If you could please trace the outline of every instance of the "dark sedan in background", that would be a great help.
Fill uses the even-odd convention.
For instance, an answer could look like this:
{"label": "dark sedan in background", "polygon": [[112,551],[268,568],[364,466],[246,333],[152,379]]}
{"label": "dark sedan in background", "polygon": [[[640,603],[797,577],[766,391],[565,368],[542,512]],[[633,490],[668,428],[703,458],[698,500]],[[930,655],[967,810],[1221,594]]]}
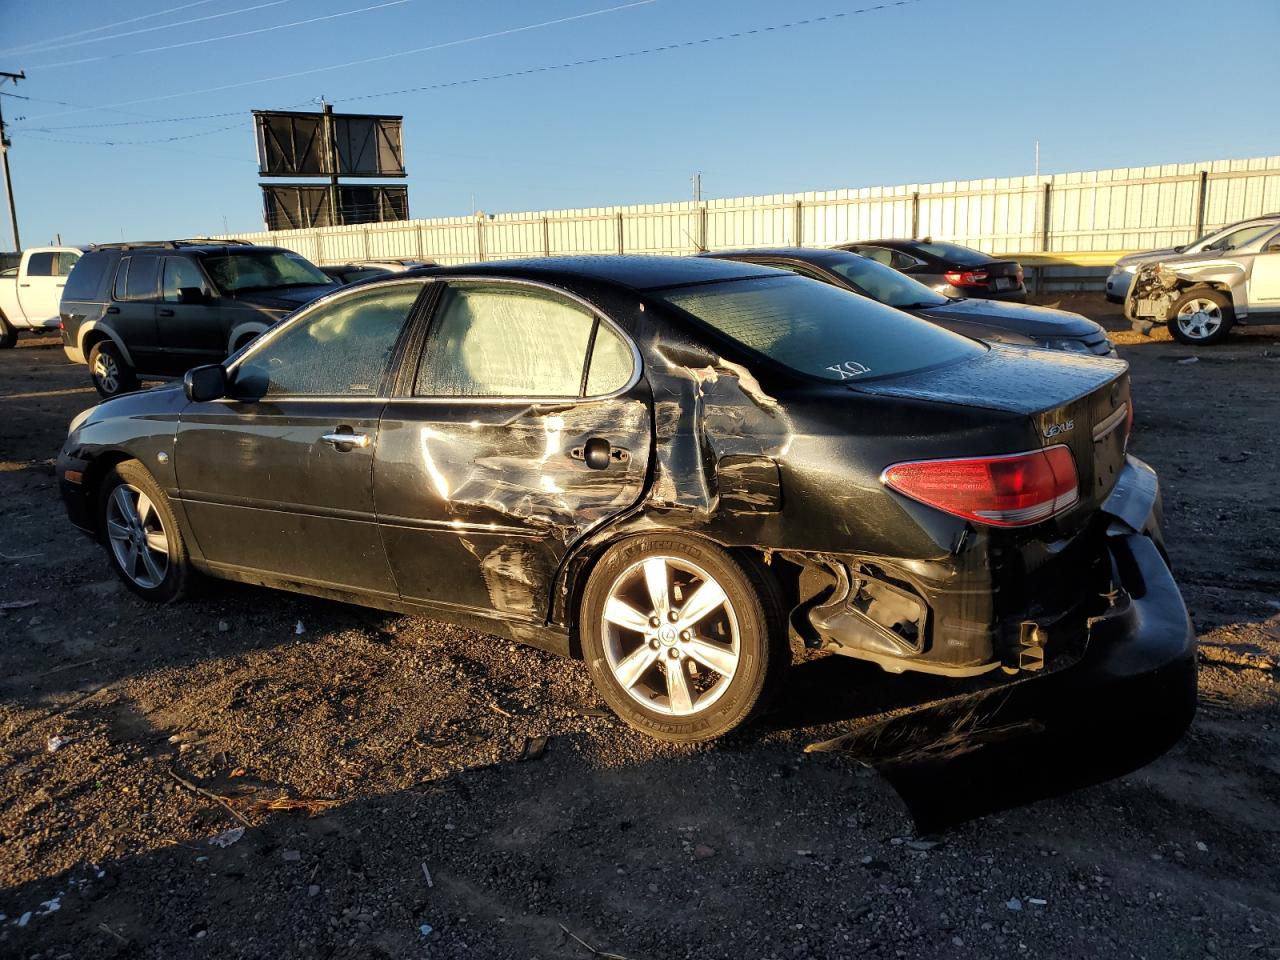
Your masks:
{"label": "dark sedan in background", "polygon": [[900,271],[948,296],[968,297],[1025,302],[1027,297],[1023,269],[1017,261],[995,258],[980,251],[957,244],[925,238],[921,240],[909,239],[892,239],[840,244],[839,248],[854,252]]}
{"label": "dark sedan in background", "polygon": [[[431,616],[583,658],[604,700],[632,726],[667,741],[699,741],[728,732],[761,708],[785,671],[793,640],[902,671],[1035,684],[1072,671],[1093,689],[1149,688],[1142,715],[1164,706],[1185,726],[1195,702],[1195,641],[1178,589],[1162,556],[1157,477],[1128,453],[1129,377],[1126,363],[980,343],[836,287],[765,267],[701,258],[583,257],[425,269],[345,288],[290,316],[226,363],[189,370],[183,384],[117,397],[74,419],[56,469],[72,522],[100,540],[115,571],[134,592],[156,603],[178,600],[195,572]],[[1069,705],[1075,712],[1096,710],[1097,696]]]}
{"label": "dark sedan in background", "polygon": [[961,334],[986,340],[1113,357],[1117,355],[1101,325],[1079,314],[1050,308],[985,300],[944,296],[906,275],[869,258],[838,248],[770,248],[708,253],[703,256],[774,267],[843,288],[933,322]]}

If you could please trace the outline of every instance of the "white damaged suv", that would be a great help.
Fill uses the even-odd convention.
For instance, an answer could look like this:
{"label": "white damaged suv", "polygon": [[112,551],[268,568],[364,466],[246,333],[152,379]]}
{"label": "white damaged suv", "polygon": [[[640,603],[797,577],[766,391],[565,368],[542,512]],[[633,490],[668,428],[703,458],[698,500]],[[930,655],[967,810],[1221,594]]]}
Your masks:
{"label": "white damaged suv", "polygon": [[1158,323],[1166,323],[1174,338],[1186,344],[1205,345],[1224,341],[1235,322],[1280,322],[1280,214],[1235,224],[1231,231],[1199,249],[1153,256],[1138,263],[1125,298],[1125,314],[1135,329],[1145,333]]}

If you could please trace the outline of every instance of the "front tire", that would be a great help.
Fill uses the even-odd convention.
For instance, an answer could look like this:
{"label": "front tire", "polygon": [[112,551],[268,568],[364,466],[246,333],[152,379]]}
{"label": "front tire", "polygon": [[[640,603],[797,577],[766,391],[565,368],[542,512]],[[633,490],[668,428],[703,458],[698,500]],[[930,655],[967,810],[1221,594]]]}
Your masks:
{"label": "front tire", "polygon": [[1206,288],[1198,288],[1185,293],[1169,307],[1168,327],[1173,337],[1180,342],[1191,345],[1209,345],[1219,343],[1226,339],[1235,319],[1234,309],[1230,297],[1220,291]]}
{"label": "front tire", "polygon": [[124,359],[118,348],[110,340],[103,340],[94,345],[89,354],[88,363],[93,384],[101,396],[108,399],[138,389],[139,382],[133,369]]}
{"label": "front tire", "polygon": [[581,604],[579,626],[583,649],[593,681],[604,700],[626,723],[658,740],[689,743],[717,738],[738,727],[763,705],[789,655],[779,605],[764,573],[740,563],[723,549],[697,539],[675,535],[644,535],[619,543],[606,552],[591,574]]}
{"label": "front tire", "polygon": [[151,475],[137,461],[127,461],[116,466],[107,476],[100,490],[98,514],[100,537],[114,570],[130,590],[148,600],[160,603],[175,603],[185,594],[192,573],[185,543],[168,499]]}

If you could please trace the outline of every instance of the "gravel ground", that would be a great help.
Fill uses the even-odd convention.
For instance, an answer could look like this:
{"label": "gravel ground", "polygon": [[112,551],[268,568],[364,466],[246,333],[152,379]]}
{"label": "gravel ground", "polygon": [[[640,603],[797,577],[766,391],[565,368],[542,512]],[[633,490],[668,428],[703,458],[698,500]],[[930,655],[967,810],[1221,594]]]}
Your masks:
{"label": "gravel ground", "polygon": [[[1163,474],[1168,545],[1201,640],[1200,711],[1189,734],[1157,762],[1120,779],[917,838],[901,801],[876,772],[838,754],[804,754],[803,746],[950,690],[942,680],[890,676],[849,660],[816,657],[794,667],[780,705],[757,724],[716,745],[677,749],[640,738],[602,710],[582,665],[446,625],[241,586],[211,583],[197,599],[172,609],[146,607],[116,583],[100,550],[66,524],[51,467],[70,416],[93,401],[84,368],[68,365],[52,338],[0,353],[0,601],[36,601],[0,617],[0,957],[347,957],[676,958],[1280,957],[1280,500],[1277,496],[1280,349],[1274,329],[1197,352],[1163,341],[1121,346],[1133,366],[1137,419],[1134,449]],[[1103,313],[1094,298],[1067,305]]]}

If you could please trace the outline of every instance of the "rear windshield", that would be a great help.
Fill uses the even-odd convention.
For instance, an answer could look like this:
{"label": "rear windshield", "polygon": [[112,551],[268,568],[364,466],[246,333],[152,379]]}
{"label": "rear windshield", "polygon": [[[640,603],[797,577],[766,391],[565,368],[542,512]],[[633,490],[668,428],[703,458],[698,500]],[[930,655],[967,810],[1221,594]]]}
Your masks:
{"label": "rear windshield", "polygon": [[835,382],[900,374],[983,353],[984,346],[935,325],[853,293],[796,276],[780,276],[729,281],[656,291],[655,296],[750,350],[803,374]]}
{"label": "rear windshield", "polygon": [[84,301],[96,299],[107,268],[110,262],[110,257],[107,253],[90,252],[79,258],[71,270],[62,294],[63,298],[72,301]]}
{"label": "rear windshield", "polygon": [[977,266],[989,262],[992,258],[986,254],[979,251],[956,244],[930,241],[931,242],[917,242],[916,246],[926,254],[959,266]]}
{"label": "rear windshield", "polygon": [[840,275],[868,296],[890,306],[900,308],[920,308],[945,305],[948,300],[925,285],[890,267],[862,256],[850,255],[827,263],[828,268]]}
{"label": "rear windshield", "polygon": [[288,251],[255,249],[248,249],[206,254],[203,259],[205,269],[223,294],[258,290],[330,284],[335,282],[300,255]]}

